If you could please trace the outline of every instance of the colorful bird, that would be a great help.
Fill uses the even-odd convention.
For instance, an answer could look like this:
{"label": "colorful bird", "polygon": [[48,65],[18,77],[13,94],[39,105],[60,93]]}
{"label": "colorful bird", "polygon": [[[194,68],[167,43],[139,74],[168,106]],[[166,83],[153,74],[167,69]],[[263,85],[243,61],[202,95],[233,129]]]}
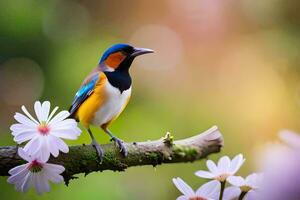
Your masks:
{"label": "colorful bird", "polygon": [[128,152],[122,140],[113,135],[113,134],[108,128],[111,124],[117,118],[127,105],[131,95],[131,87],[132,81],[129,73],[129,69],[134,59],[138,56],[149,53],[153,53],[153,50],[144,48],[138,48],[125,44],[116,44],[109,48],[102,56],[98,64],[86,78],[77,92],[70,108],[70,117],[74,118],[82,123],[83,125],[88,131],[92,140],[92,145],[94,146],[101,161],[103,157],[103,151],[102,149],[95,139],[92,132],[91,133],[90,125],[100,126],[111,138],[116,144],[124,156],[127,156]]}

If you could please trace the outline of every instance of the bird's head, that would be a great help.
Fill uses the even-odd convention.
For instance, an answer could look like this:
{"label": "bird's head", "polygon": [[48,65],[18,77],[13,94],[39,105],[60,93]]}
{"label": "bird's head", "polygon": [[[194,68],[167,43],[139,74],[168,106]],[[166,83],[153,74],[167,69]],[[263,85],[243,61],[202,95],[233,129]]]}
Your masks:
{"label": "bird's head", "polygon": [[102,69],[104,71],[126,70],[128,70],[131,65],[133,61],[137,56],[149,53],[153,53],[154,51],[150,49],[133,47],[127,44],[116,44],[111,47],[105,51],[100,60],[99,65]]}

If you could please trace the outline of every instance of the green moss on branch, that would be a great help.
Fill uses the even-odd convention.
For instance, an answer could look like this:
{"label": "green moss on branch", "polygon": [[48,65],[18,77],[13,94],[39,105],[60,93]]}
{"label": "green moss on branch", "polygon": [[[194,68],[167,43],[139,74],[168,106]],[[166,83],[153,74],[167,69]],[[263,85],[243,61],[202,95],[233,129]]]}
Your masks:
{"label": "green moss on branch", "polygon": [[[105,153],[102,164],[99,161],[95,149],[89,145],[70,146],[70,150],[68,154],[61,153],[58,158],[51,158],[48,162],[59,164],[64,166],[66,170],[63,174],[66,184],[68,184],[70,180],[76,178],[74,175],[81,173],[87,174],[94,172],[106,170],[123,171],[129,167],[135,166],[150,165],[155,166],[165,163],[169,163],[192,162],[206,157],[210,154],[219,152],[223,144],[223,138],[216,125],[205,132],[186,139],[174,141],[173,137],[169,133],[163,138],[159,140],[153,141],[129,143],[125,144],[129,151],[129,155],[125,158],[121,155],[118,148],[116,148],[114,144],[109,144],[101,145]],[[16,147],[0,147],[0,176],[7,176],[10,169],[18,165],[25,163],[21,158],[16,155]]]}

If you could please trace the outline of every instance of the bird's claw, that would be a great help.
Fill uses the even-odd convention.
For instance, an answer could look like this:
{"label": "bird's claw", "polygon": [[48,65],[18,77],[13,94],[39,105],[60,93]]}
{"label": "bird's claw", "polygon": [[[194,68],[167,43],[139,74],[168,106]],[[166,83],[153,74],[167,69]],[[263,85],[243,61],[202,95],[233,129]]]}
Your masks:
{"label": "bird's claw", "polygon": [[128,151],[126,147],[127,146],[125,146],[123,141],[115,137],[110,139],[112,140],[110,141],[114,141],[116,145],[120,150],[120,151],[124,157],[127,157],[128,153]]}
{"label": "bird's claw", "polygon": [[91,145],[94,146],[95,149],[97,153],[98,157],[100,161],[100,163],[102,163],[104,154],[103,150],[99,144],[95,141],[92,141]]}

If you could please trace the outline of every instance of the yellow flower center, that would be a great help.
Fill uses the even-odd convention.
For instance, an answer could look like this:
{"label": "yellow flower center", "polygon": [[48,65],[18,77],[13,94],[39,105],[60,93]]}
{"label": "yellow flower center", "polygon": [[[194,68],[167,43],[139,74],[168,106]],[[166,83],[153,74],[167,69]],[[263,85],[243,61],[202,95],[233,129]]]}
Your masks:
{"label": "yellow flower center", "polygon": [[240,187],[241,191],[246,192],[250,191],[252,188],[249,186],[245,185]]}

